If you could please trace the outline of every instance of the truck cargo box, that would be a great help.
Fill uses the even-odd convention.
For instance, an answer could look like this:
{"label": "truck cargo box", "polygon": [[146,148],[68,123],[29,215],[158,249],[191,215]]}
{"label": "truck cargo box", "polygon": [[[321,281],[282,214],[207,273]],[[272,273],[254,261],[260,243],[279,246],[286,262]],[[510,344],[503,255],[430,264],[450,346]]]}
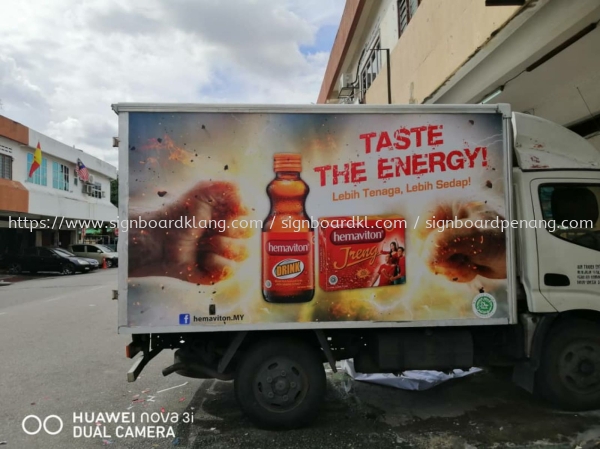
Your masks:
{"label": "truck cargo box", "polygon": [[510,109],[507,105],[316,106],[237,106],[117,104],[113,107],[119,115],[119,253],[119,332],[124,333],[172,333],[237,330],[310,329],[511,324],[516,322],[513,229],[502,229],[502,220],[512,220],[511,188]]}

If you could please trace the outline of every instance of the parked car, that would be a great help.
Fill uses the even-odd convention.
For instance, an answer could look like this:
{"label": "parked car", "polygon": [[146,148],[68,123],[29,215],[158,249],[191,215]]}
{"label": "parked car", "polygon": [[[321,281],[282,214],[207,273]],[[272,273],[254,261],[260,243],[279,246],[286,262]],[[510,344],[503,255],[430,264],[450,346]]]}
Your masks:
{"label": "parked car", "polygon": [[0,254],[0,269],[9,269],[10,267],[10,263],[12,259],[12,257],[10,253],[2,253],[4,254]]}
{"label": "parked car", "polygon": [[110,249],[113,252],[117,252],[118,242],[118,237],[114,238],[104,238],[96,242],[97,245],[101,245],[105,247]]}
{"label": "parked car", "polygon": [[69,247],[69,249],[72,253],[79,257],[91,258],[97,260],[101,264],[105,259],[107,268],[115,267],[118,266],[118,253],[113,251],[105,246],[100,244],[74,244]]}
{"label": "parked car", "polygon": [[72,253],[62,248],[53,248],[53,250],[59,253],[61,253],[68,257],[77,257],[86,261],[90,264],[90,271],[93,271],[100,268],[100,264],[97,260],[90,258],[79,257]]}
{"label": "parked car", "polygon": [[82,273],[89,272],[91,268],[90,263],[82,258],[69,256],[53,248],[43,247],[32,247],[26,249],[23,254],[14,257],[9,264],[9,270],[13,273],[18,273],[25,271],[34,274],[38,272],[58,272],[67,275],[73,274],[78,272]]}

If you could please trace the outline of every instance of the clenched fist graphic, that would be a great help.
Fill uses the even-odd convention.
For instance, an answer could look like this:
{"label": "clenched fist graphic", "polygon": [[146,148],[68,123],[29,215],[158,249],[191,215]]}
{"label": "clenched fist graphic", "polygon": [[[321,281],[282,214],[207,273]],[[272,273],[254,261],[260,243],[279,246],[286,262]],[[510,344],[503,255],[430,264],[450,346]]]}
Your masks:
{"label": "clenched fist graphic", "polygon": [[444,204],[437,207],[427,219],[432,223],[440,223],[453,222],[449,225],[421,229],[420,237],[424,239],[423,257],[430,270],[436,274],[444,276],[453,282],[470,282],[478,275],[491,279],[503,279],[507,278],[506,263],[506,249],[505,236],[501,229],[495,228],[491,225],[492,220],[503,220],[503,217],[489,207],[483,202],[469,202],[461,203],[457,202],[450,204]]}
{"label": "clenched fist graphic", "polygon": [[[200,182],[172,203],[158,210],[142,214],[140,218],[147,222],[151,220],[167,222],[179,220],[183,223],[194,223],[196,226],[187,226],[147,229],[131,229],[129,243],[129,272],[131,277],[160,276],[172,277],[203,285],[209,285],[230,277],[233,273],[235,263],[247,258],[246,238],[251,235],[252,229],[241,229],[237,220],[247,214],[247,210],[242,206],[238,189],[234,184],[227,182]],[[207,227],[207,223],[213,223],[212,227]],[[213,225],[220,222],[218,227]]]}

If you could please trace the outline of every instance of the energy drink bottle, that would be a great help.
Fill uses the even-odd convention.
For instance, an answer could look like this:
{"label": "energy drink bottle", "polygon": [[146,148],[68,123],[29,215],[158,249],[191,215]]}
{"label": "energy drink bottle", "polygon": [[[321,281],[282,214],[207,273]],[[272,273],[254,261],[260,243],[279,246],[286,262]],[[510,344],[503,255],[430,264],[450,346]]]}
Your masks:
{"label": "energy drink bottle", "polygon": [[301,303],[311,301],[315,293],[314,276],[314,231],[311,225],[311,221],[305,210],[305,204],[310,188],[301,178],[301,158],[300,154],[280,153],[274,155],[274,164],[275,178],[268,184],[267,191],[271,206],[269,214],[266,219],[262,231],[262,291],[264,299],[268,302],[279,303]]}

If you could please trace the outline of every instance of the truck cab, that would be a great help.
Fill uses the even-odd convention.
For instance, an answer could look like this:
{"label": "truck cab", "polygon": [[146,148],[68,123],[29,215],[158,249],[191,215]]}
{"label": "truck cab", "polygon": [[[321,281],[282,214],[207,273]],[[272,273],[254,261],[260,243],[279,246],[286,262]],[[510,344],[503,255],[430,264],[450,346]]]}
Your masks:
{"label": "truck cab", "polygon": [[516,266],[519,283],[519,330],[523,333],[524,359],[515,366],[515,381],[530,391],[538,390],[549,399],[572,409],[598,406],[598,388],[600,381],[600,152],[583,138],[566,129],[546,120],[525,114],[513,113],[514,166],[513,171],[515,218],[520,221],[516,235]]}
{"label": "truck cab", "polygon": [[600,152],[585,140],[566,129],[540,118],[514,112],[513,117],[515,161],[517,165],[513,170],[516,217],[523,225],[518,227],[518,276],[522,283],[527,297],[527,310],[532,313],[552,313],[576,310],[600,311],[599,291],[600,287]]}

